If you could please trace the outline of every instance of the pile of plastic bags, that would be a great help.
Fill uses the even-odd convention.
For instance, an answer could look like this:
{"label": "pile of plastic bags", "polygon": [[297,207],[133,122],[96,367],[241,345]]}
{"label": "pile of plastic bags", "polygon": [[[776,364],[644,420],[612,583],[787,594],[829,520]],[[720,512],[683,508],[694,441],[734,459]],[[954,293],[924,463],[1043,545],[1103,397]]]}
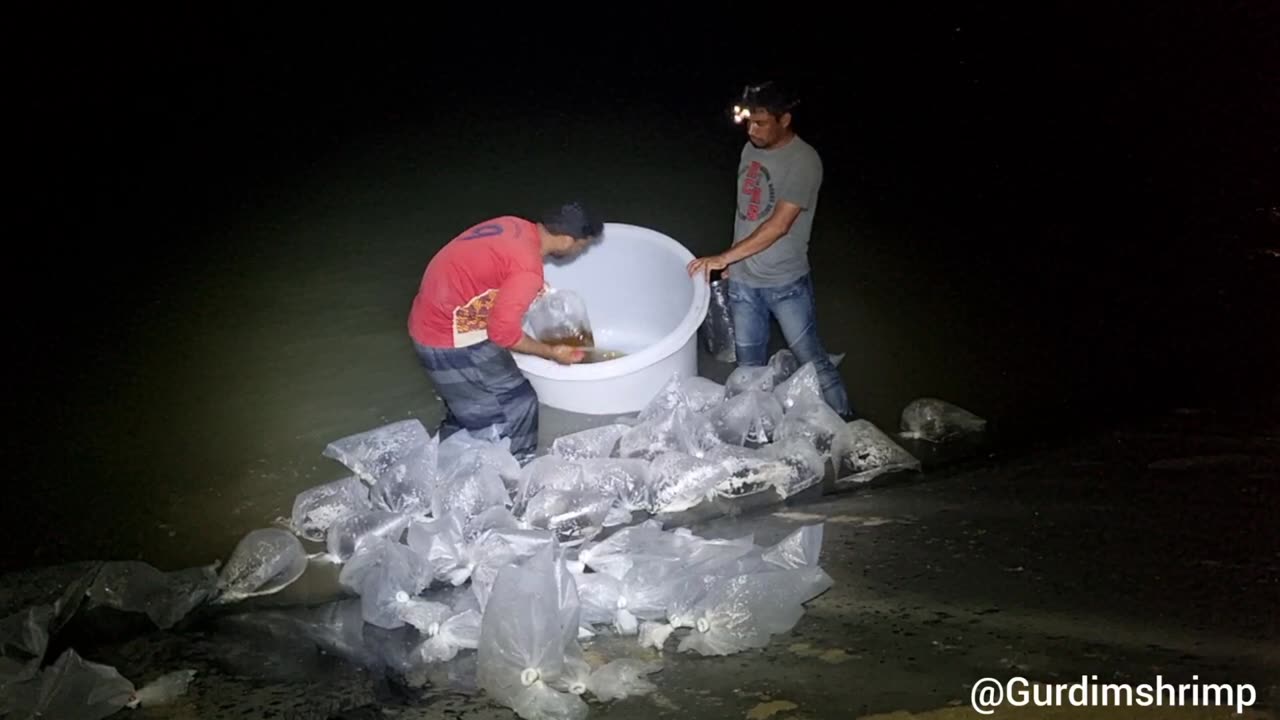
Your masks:
{"label": "pile of plastic bags", "polygon": [[[675,376],[638,416],[559,438],[544,453],[521,466],[495,431],[432,437],[417,420],[401,421],[334,441],[323,452],[349,469],[352,475],[300,493],[284,526],[251,532],[237,548],[219,576],[219,604],[277,591],[299,577],[310,560],[341,564],[338,582],[357,599],[316,619],[328,628],[324,644],[356,661],[392,670],[411,682],[431,666],[474,650],[478,685],[524,718],[581,718],[587,713],[583,695],[609,700],[652,691],[660,662],[622,657],[592,668],[580,644],[601,633],[631,637],[647,648],[722,656],[766,645],[774,635],[789,631],[804,613],[804,604],[831,587],[831,578],[818,566],[823,526],[804,527],[774,546],[757,546],[753,538],[705,539],[680,526],[688,520],[782,501],[821,484],[829,473],[842,482],[860,482],[890,470],[919,468],[918,462],[867,421],[844,422],[825,404],[813,365],[798,367],[791,353],[783,350],[764,367],[739,369],[722,385],[705,378]],[[306,555],[303,542],[323,543],[323,550]],[[360,630],[366,625],[377,629],[372,643]]]}
{"label": "pile of plastic bags", "polygon": [[[919,462],[866,419],[845,423],[823,400],[816,371],[782,350],[765,367],[737,369],[723,385],[701,377],[674,377],[638,416],[558,438],[545,453],[521,465],[495,430],[432,437],[418,420],[396,422],[331,442],[322,454],[348,468],[350,475],[299,493],[287,520],[246,534],[224,564],[166,573],[140,562],[100,563],[57,602],[0,619],[0,714],[105,717],[125,707],[166,703],[186,691],[192,671],[172,672],[139,690],[108,666],[87,662],[71,649],[41,670],[49,640],[73,613],[101,607],[147,616],[157,628],[170,629],[201,604],[226,605],[278,592],[298,580],[314,562],[338,565],[338,580],[351,599],[299,611],[255,611],[244,622],[300,632],[325,650],[420,685],[431,668],[462,658],[474,662],[477,686],[524,718],[584,718],[586,695],[605,702],[653,691],[665,649],[716,657],[762,647],[800,621],[806,604],[833,585],[819,565],[823,525],[804,526],[773,546],[757,545],[753,536],[710,540],[681,527],[690,521],[781,502],[825,483],[861,483],[888,472],[919,469]],[[904,410],[901,436],[934,442],[983,429],[983,420],[939,400],[923,398]],[[627,637],[656,653],[587,662],[583,647],[599,634]]]}
{"label": "pile of plastic bags", "polygon": [[111,716],[125,708],[149,708],[169,703],[185,693],[195,674],[191,669],[164,674],[140,688],[111,666],[84,660],[73,647],[64,649],[51,664],[44,665],[53,639],[78,614],[102,608],[148,616],[157,628],[168,629],[212,594],[216,576],[213,567],[197,568],[167,574],[141,562],[98,563],[68,585],[59,598],[49,603],[34,605],[0,620],[0,718],[75,718],[97,720]]}

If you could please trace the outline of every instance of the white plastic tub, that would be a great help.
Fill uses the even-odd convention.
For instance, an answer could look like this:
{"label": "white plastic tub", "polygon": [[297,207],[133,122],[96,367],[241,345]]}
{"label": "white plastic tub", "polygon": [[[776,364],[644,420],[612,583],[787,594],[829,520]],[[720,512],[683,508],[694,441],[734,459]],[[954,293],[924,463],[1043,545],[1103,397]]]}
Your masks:
{"label": "white plastic tub", "polygon": [[534,387],[542,404],[567,411],[600,415],[638,412],[658,393],[675,371],[691,377],[697,373],[697,332],[708,310],[709,287],[701,277],[691,278],[685,268],[694,256],[677,241],[655,230],[628,224],[606,223],[602,238],[579,256],[567,261],[548,258],[545,265],[545,279],[550,286],[575,291],[585,300],[597,347],[626,353],[623,357],[602,362],[566,366],[540,358],[516,353],[517,364]]}

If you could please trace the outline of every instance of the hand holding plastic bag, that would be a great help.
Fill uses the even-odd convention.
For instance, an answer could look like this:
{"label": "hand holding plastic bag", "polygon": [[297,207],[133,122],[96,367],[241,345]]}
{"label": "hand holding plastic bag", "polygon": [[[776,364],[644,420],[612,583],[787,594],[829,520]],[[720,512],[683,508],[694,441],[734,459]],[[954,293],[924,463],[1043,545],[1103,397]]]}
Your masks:
{"label": "hand holding plastic bag", "polygon": [[578,294],[570,290],[549,288],[532,302],[526,314],[526,321],[534,338],[544,343],[552,345],[567,345],[577,347],[595,347],[595,342],[585,302]]}

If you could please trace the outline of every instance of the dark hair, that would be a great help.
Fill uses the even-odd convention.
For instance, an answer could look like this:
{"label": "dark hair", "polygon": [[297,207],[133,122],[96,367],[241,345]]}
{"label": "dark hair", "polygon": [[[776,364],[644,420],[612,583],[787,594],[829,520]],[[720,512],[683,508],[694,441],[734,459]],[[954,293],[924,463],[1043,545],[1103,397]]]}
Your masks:
{"label": "dark hair", "polygon": [[791,111],[799,104],[799,100],[792,90],[779,82],[771,80],[755,85],[748,85],[744,89],[739,103],[750,110],[763,109],[778,118]]}
{"label": "dark hair", "polygon": [[568,235],[576,239],[592,239],[599,236],[603,230],[603,223],[594,217],[579,202],[573,202],[548,210],[542,214],[541,221],[544,227],[554,235]]}

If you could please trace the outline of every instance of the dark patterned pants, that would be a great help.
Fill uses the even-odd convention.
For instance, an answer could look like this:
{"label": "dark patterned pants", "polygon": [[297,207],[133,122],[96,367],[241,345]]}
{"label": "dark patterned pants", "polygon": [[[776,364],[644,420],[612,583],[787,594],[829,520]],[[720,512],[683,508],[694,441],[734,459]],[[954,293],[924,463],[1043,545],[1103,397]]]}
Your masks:
{"label": "dark patterned pants", "polygon": [[536,454],[538,431],[538,399],[532,386],[519,369],[510,351],[489,341],[462,348],[433,348],[414,343],[420,361],[445,405],[446,414],[439,430],[442,439],[461,429],[477,432],[495,425],[501,437],[511,438],[511,453],[523,463]]}

